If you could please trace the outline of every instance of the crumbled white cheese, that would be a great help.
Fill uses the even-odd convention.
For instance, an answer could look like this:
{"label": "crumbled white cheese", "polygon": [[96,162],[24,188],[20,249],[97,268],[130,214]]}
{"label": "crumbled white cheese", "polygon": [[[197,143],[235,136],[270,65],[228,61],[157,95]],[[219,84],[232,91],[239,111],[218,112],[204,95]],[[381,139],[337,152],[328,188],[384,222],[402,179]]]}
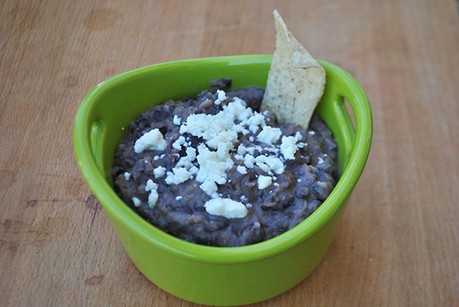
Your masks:
{"label": "crumbled white cheese", "polygon": [[240,144],[237,149],[237,153],[240,155],[243,155],[247,153],[247,148],[242,144]]}
{"label": "crumbled white cheese", "polygon": [[237,132],[233,131],[223,131],[208,141],[207,140],[207,145],[211,148],[219,150],[221,148],[219,147],[224,147],[224,150],[228,150],[232,148],[234,143],[237,141]]}
{"label": "crumbled white cheese", "polygon": [[218,98],[213,102],[217,105],[220,105],[222,101],[223,102],[226,98],[227,99],[226,93],[222,90],[217,90],[217,96]]}
{"label": "crumbled white cheese", "polygon": [[309,131],[307,132],[311,135],[315,135],[315,132],[313,131]]}
{"label": "crumbled white cheese", "polygon": [[125,172],[124,175],[125,180],[127,181],[131,180],[130,179],[131,174],[127,172]]}
{"label": "crumbled white cheese", "polygon": [[236,119],[240,121],[246,120],[246,119],[250,117],[253,113],[251,108],[247,108],[245,102],[239,98],[235,97],[233,100],[233,102],[224,107],[224,111],[229,114],[230,114]]}
{"label": "crumbled white cheese", "polygon": [[298,141],[302,140],[303,136],[302,135],[298,130],[295,135],[295,137]]}
{"label": "crumbled white cheese", "polygon": [[153,170],[153,175],[154,173],[155,178],[159,178],[165,175],[166,169],[166,168],[162,166],[159,166]]}
{"label": "crumbled white cheese", "polygon": [[265,172],[267,173],[270,172],[270,167],[266,164],[262,162],[258,162],[257,165],[257,166]]}
{"label": "crumbled white cheese", "polygon": [[279,138],[282,133],[280,129],[278,128],[273,127],[269,126],[265,126],[259,134],[257,139],[264,143],[269,145],[273,145]]}
{"label": "crumbled white cheese", "polygon": [[148,203],[150,208],[154,208],[159,197],[159,195],[157,191],[158,185],[155,183],[154,183],[152,179],[148,179],[146,184],[145,189],[146,192],[150,192],[148,198]]}
{"label": "crumbled white cheese", "polygon": [[184,197],[181,196],[178,196],[174,199],[179,200],[180,200]]}
{"label": "crumbled white cheese", "polygon": [[163,150],[167,147],[167,142],[165,141],[163,136],[159,129],[155,128],[142,136],[138,139],[136,141],[134,145],[134,150],[136,153],[140,153],[147,149],[151,149],[152,150],[156,149],[159,150]]}
{"label": "crumbled white cheese", "polygon": [[227,175],[226,172],[234,163],[229,152],[226,152],[226,155],[222,156],[217,152],[209,150],[203,143],[198,146],[198,153],[197,159],[200,166],[196,179],[199,183],[200,182],[204,184],[200,186],[206,193],[210,195],[214,193],[215,191],[216,184],[222,184],[226,183],[226,179]]}
{"label": "crumbled white cheese", "polygon": [[274,147],[266,147],[265,150],[269,152],[271,152],[275,154],[278,154],[279,150],[279,148],[272,146]]}
{"label": "crumbled white cheese", "polygon": [[247,151],[250,155],[254,155],[255,151],[255,148],[253,147],[249,147],[248,146]]}
{"label": "crumbled white cheese", "polygon": [[243,166],[237,166],[237,171],[242,174],[247,174],[247,168]]}
{"label": "crumbled white cheese", "polygon": [[185,142],[185,138],[182,136],[180,136],[172,145],[172,147],[178,150],[181,150],[182,144],[186,143]]}
{"label": "crumbled white cheese", "polygon": [[152,189],[148,197],[148,203],[150,208],[154,208],[159,197],[159,195],[156,189]]}
{"label": "crumbled white cheese", "polygon": [[271,185],[272,181],[272,177],[268,176],[260,175],[257,180],[259,190],[264,189],[269,186]]}
{"label": "crumbled white cheese", "polygon": [[[231,139],[234,134],[228,133],[234,125],[234,119],[232,116],[228,116],[224,111],[220,111],[217,115],[193,114],[189,115],[186,122],[180,126],[180,134],[189,133],[193,135],[198,137],[202,137],[206,142],[209,141],[212,143],[209,147],[216,149],[219,143],[212,140],[218,137],[221,138],[227,138]],[[225,133],[221,136],[218,136],[222,133]]]}
{"label": "crumbled white cheese", "polygon": [[319,165],[324,163],[324,160],[320,157],[318,157],[318,163]]}
{"label": "crumbled white cheese", "polygon": [[[247,120],[252,117],[254,113],[253,112],[251,108],[246,108],[246,110],[242,112],[237,115],[237,119],[241,121],[241,125],[244,126]],[[249,132],[246,128],[245,132],[242,133],[246,134]],[[263,124],[263,122],[260,123]]]}
{"label": "crumbled white cheese", "polygon": [[306,143],[301,142],[297,143],[297,145],[298,148],[302,148],[308,145],[307,144],[307,143]]}
{"label": "crumbled white cheese", "polygon": [[266,126],[265,119],[263,115],[259,113],[256,113],[245,121],[249,127],[250,132],[255,133],[259,130],[260,127],[262,127]]}
{"label": "crumbled white cheese", "polygon": [[244,161],[244,165],[249,168],[253,168],[254,166],[255,159],[252,155],[248,154],[246,156],[245,154]]}
{"label": "crumbled white cheese", "polygon": [[141,204],[140,198],[139,200],[137,197],[133,197],[132,200],[134,204],[135,207],[139,207]]}
{"label": "crumbled white cheese", "polygon": [[147,191],[147,192],[152,190],[156,190],[157,188],[157,184],[153,182],[153,180],[152,179],[148,179],[145,187],[145,191]]}
{"label": "crumbled white cheese", "polygon": [[283,155],[285,159],[291,160],[295,159],[295,153],[297,152],[298,148],[296,145],[297,140],[298,139],[292,136],[283,136],[282,138],[282,142],[280,147]]}
{"label": "crumbled white cheese", "polygon": [[173,172],[167,172],[167,176],[165,180],[167,184],[175,184],[177,185],[186,181],[191,177],[191,173],[187,170],[184,168],[173,168]]}
{"label": "crumbled white cheese", "polygon": [[209,180],[205,180],[200,186],[201,189],[207,194],[211,196],[212,196],[218,191],[218,187],[215,182],[216,181]]}
{"label": "crumbled white cheese", "polygon": [[242,218],[246,216],[248,212],[247,208],[241,203],[230,199],[224,198],[215,198],[206,202],[204,205],[205,208],[208,213],[214,215],[223,216],[227,218]]}
{"label": "crumbled white cheese", "polygon": [[264,164],[268,165],[270,170],[277,174],[280,174],[284,171],[285,167],[283,162],[278,158],[274,156],[269,156],[259,155],[261,156],[257,156],[254,160],[257,164],[258,165],[263,163]]}
{"label": "crumbled white cheese", "polygon": [[236,132],[237,133],[242,133],[244,135],[248,134],[249,132],[244,125],[240,124],[237,124],[232,127],[232,131]]}
{"label": "crumbled white cheese", "polygon": [[176,167],[184,167],[188,169],[192,167],[193,167],[193,162],[196,158],[196,149],[191,147],[187,147],[186,151],[187,155],[180,158],[181,159],[177,162]]}
{"label": "crumbled white cheese", "polygon": [[181,119],[177,116],[179,115],[174,115],[173,120],[173,124],[178,126],[181,125]]}

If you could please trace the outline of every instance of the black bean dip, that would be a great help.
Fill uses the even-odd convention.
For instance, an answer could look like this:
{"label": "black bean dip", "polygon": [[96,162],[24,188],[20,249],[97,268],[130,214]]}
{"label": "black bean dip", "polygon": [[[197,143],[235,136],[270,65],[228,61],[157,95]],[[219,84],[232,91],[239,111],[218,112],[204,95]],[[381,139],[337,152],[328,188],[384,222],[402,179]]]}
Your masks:
{"label": "black bean dip", "polygon": [[220,89],[205,90],[196,97],[181,101],[170,100],[146,110],[130,123],[125,137],[115,153],[112,171],[116,192],[124,201],[147,221],[163,231],[186,241],[209,246],[229,247],[253,244],[273,238],[293,228],[313,213],[331,193],[337,179],[337,146],[331,131],[317,115],[313,115],[307,131],[298,125],[278,124],[274,113],[268,111],[258,113],[265,89],[256,87],[229,89],[232,80],[222,79],[210,84]]}

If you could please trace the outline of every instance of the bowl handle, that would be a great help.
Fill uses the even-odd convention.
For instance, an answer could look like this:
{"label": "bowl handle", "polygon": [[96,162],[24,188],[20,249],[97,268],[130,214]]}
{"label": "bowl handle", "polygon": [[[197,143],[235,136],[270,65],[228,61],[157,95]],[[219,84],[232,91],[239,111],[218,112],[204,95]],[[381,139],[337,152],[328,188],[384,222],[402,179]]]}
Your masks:
{"label": "bowl handle", "polygon": [[[347,168],[350,161],[360,161],[364,163],[359,165],[365,165],[369,152],[372,136],[372,117],[371,108],[367,97],[362,88],[352,76],[340,67],[325,61],[317,60],[326,70],[326,87],[323,97],[316,110],[321,116],[334,133],[336,138],[342,141],[338,144],[340,175],[343,175]],[[354,116],[355,126],[352,122],[345,104],[345,99],[348,102]],[[332,109],[336,112],[325,112],[328,108]],[[334,114],[328,117],[327,114]]]}
{"label": "bowl handle", "polygon": [[104,171],[102,151],[103,141],[102,143],[103,136],[105,129],[105,125],[102,120],[97,120],[92,123],[90,131],[90,137],[91,151],[97,165],[99,169],[103,174],[105,172]]}

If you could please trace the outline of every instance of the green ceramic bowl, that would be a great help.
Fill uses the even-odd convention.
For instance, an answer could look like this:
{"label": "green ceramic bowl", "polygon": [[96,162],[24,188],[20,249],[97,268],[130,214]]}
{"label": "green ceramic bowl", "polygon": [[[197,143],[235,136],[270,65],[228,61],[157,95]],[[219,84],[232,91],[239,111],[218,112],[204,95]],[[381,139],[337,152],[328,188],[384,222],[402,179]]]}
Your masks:
{"label": "green ceramic bowl", "polygon": [[[114,192],[110,170],[115,150],[124,136],[128,124],[140,113],[152,105],[161,103],[168,99],[182,99],[198,93],[207,88],[210,81],[217,78],[229,77],[233,78],[233,87],[258,86],[265,87],[272,55],[248,55],[197,59],[172,62],[149,66],[124,73],[109,79],[95,87],[84,99],[77,113],[74,128],[74,144],[77,159],[83,175],[89,186],[104,208],[120,239],[132,261],[145,276],[160,288],[183,299],[198,303],[212,305],[237,305],[253,303],[273,297],[286,291],[302,281],[319,263],[326,253],[343,214],[347,201],[363,170],[369,153],[372,135],[372,115],[367,97],[357,82],[346,72],[340,68],[324,61],[319,61],[327,73],[325,93],[316,110],[333,132],[338,144],[340,179],[332,193],[319,209],[295,228],[273,239],[249,246],[228,248],[202,246],[183,241],[161,231],[148,223],[127,206]],[[348,101],[355,118],[355,130],[346,108],[344,98]]]}

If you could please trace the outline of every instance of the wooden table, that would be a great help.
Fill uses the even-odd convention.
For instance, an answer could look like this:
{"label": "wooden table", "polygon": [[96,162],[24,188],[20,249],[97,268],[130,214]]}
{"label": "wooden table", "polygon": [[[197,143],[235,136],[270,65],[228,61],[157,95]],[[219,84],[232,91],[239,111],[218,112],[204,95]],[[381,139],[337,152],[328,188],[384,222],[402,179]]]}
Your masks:
{"label": "wooden table", "polygon": [[26,1],[2,0],[0,6],[0,198],[0,306],[198,306],[168,294],[147,280],[130,261],[108,220],[106,214],[83,180],[74,156],[72,137],[73,120],[78,107],[87,92],[100,82],[119,73],[150,64],[196,57],[273,53],[275,35],[272,11],[277,8],[293,33],[315,57],[337,64],[352,74],[362,85],[372,104],[374,119],[374,139],[367,167],[356,188],[329,252],[315,271],[296,287],[281,295],[252,306],[459,306],[459,20],[456,2],[452,0],[281,1]]}

